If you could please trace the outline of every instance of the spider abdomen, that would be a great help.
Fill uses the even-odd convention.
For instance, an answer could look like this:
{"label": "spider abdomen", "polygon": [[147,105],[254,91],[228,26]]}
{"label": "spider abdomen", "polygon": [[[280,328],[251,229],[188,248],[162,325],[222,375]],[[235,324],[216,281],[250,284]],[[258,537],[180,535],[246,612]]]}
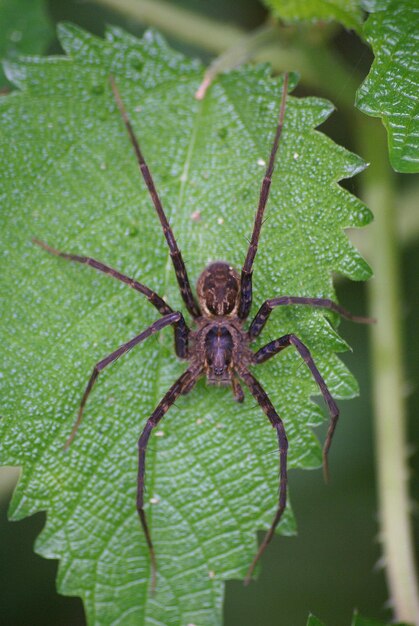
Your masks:
{"label": "spider abdomen", "polygon": [[218,324],[211,327],[205,337],[205,361],[207,368],[207,376],[209,381],[220,384],[227,384],[231,382],[230,367],[232,360],[234,344],[233,338],[228,329],[224,326]]}

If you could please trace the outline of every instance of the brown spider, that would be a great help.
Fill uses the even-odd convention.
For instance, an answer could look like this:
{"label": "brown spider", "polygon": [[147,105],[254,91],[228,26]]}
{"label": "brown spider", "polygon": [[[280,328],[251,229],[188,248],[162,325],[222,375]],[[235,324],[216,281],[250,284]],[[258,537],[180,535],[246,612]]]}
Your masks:
{"label": "brown spider", "polygon": [[35,243],[54,255],[88,265],[125,283],[146,296],[162,316],[145,330],[95,365],[81,401],[77,419],[64,447],[70,446],[80,425],[86,401],[100,373],[103,369],[151,335],[170,325],[174,327],[175,352],[178,357],[189,362],[188,368],[166,393],[147,421],[138,442],[139,458],[138,468],[137,509],[149,550],[152,573],[152,589],[155,587],[157,567],[155,554],[144,508],[144,482],[146,451],[150,434],[179,396],[190,392],[199,378],[205,375],[210,384],[231,385],[236,402],[243,402],[244,394],[239,379],[247,386],[276,430],[279,445],[280,473],[279,501],[271,526],[250,565],[244,582],[249,583],[256,564],[270,541],[285,509],[287,493],[287,452],[288,444],[284,425],[266,393],[249,368],[264,362],[293,344],[309,368],[321,391],[330,413],[330,423],[323,451],[324,475],[328,477],[328,453],[338,418],[339,410],[326,385],[308,349],[296,335],[288,334],[268,343],[254,354],[249,346],[260,334],[274,308],[283,305],[307,305],[329,309],[353,321],[367,323],[374,320],[353,315],[330,299],[288,296],[282,296],[265,300],[247,330],[244,326],[252,305],[252,272],[271,183],[276,154],[283,125],[289,76],[285,73],[278,122],[268,165],[263,180],[251,239],[241,275],[228,263],[220,261],[209,264],[200,275],[197,284],[198,303],[194,297],[182,256],[164,211],[150,172],[143,156],[115,82],[110,79],[114,96],[136,155],[139,167],[161,223],[170,252],[182,298],[194,322],[195,330],[190,330],[181,312],[173,310],[160,296],[144,285],[92,258],[59,252],[36,238]]}

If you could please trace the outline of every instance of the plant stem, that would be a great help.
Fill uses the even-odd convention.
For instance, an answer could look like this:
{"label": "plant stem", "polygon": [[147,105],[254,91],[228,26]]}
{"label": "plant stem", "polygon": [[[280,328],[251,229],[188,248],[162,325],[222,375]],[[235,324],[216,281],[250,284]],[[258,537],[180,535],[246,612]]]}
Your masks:
{"label": "plant stem", "polygon": [[219,73],[233,69],[249,60],[259,52],[260,48],[272,42],[277,36],[277,28],[273,25],[269,24],[256,29],[242,36],[237,43],[229,47],[213,60],[205,72],[204,78],[195,96],[199,100],[204,97],[208,87]]}
{"label": "plant stem", "polygon": [[216,53],[237,42],[243,35],[242,29],[207,17],[203,14],[198,14],[164,0],[95,0],[97,4],[105,6],[128,17],[133,18],[139,22],[156,27],[188,44],[196,45]]}
{"label": "plant stem", "polygon": [[[405,248],[416,241],[419,236],[419,213],[417,204],[417,200],[419,196],[419,180],[415,181],[412,180],[410,185],[403,189],[398,189],[398,194],[396,206],[397,238],[400,248]],[[370,239],[369,228],[367,229],[353,229],[350,234],[351,241],[363,256],[369,257],[371,244]]]}
{"label": "plant stem", "polygon": [[412,530],[410,522],[406,435],[406,410],[403,391],[405,379],[402,356],[403,346],[401,327],[401,283],[399,253],[397,242],[397,231],[394,186],[394,175],[387,160],[387,143],[384,129],[379,121],[365,119],[358,129],[363,156],[372,163],[363,176],[365,201],[375,213],[375,222],[370,228],[370,256],[376,275],[369,283],[369,295],[372,315],[379,321],[372,329],[372,364],[375,419],[376,460],[380,517],[380,537],[383,547],[387,580],[396,618],[419,626],[419,601],[414,559],[414,548]]}

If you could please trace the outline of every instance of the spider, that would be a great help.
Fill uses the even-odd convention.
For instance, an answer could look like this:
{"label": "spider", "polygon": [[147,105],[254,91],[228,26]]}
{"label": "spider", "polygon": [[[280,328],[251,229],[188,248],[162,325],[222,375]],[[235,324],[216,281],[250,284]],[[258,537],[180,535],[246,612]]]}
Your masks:
{"label": "spider", "polygon": [[69,448],[80,425],[87,400],[100,373],[109,365],[147,338],[168,326],[173,326],[175,352],[178,358],[188,362],[187,369],[166,393],[148,419],[138,440],[138,474],[136,507],[150,554],[152,589],[156,586],[157,563],[149,526],[144,508],[144,487],[146,452],[150,435],[179,396],[191,392],[198,379],[205,375],[209,384],[230,385],[235,400],[241,404],[245,399],[240,380],[244,383],[263,411],[276,431],[279,447],[279,498],[273,521],[247,571],[245,585],[250,581],[256,564],[270,542],[286,507],[287,491],[287,458],[288,442],[283,422],[264,389],[249,368],[265,362],[289,346],[294,346],[306,364],[319,387],[330,413],[330,422],[323,450],[323,467],[326,481],[328,477],[328,454],[340,411],[305,344],[294,334],[288,334],[268,343],[256,352],[251,350],[251,344],[259,336],[275,307],[287,305],[307,305],[331,310],[352,321],[366,324],[375,320],[353,315],[330,299],[293,296],[279,296],[268,299],[262,304],[247,330],[245,326],[252,304],[252,274],[274,169],[276,155],[284,122],[288,84],[288,73],[284,77],[277,125],[269,160],[262,183],[251,239],[240,275],[228,262],[218,261],[210,263],[199,276],[196,289],[197,300],[192,290],[183,258],[165,213],[151,174],[142,152],[114,79],[110,78],[112,91],[135,154],[139,168],[159,218],[169,249],[182,299],[193,320],[193,329],[189,328],[182,313],[171,308],[159,295],[143,284],[92,258],[58,251],[38,239],[32,240],[50,253],[68,260],[88,265],[125,283],[145,296],[162,316],[138,335],[114,351],[95,365],[81,400],[77,418],[64,447]]}

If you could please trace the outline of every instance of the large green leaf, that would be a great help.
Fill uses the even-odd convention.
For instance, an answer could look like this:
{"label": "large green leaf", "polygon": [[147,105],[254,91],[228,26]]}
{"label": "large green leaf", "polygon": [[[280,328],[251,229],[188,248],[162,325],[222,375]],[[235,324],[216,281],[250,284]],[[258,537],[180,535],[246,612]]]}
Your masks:
{"label": "large green leaf", "polygon": [[[47,16],[44,0],[0,0],[0,58],[14,59],[21,54],[38,54],[45,50],[52,36],[52,30],[50,22]],[[0,87],[7,82],[0,67]]]}
{"label": "large green leaf", "polygon": [[[174,357],[170,328],[138,347],[102,374],[88,402],[83,425],[67,454],[62,447],[72,427],[83,390],[94,363],[155,320],[158,314],[137,292],[93,270],[52,256],[30,243],[33,235],[63,250],[92,255],[153,287],[176,308],[182,306],[165,242],[108,85],[111,73],[116,78],[194,282],[210,259],[226,259],[238,267],[243,263],[264,169],[274,132],[282,82],[271,78],[268,67],[247,68],[220,76],[201,103],[194,98],[204,68],[169,49],[159,36],[148,33],[141,42],[118,29],[110,29],[104,42],[68,24],[58,33],[68,57],[27,60],[8,67],[9,76],[21,90],[0,101],[2,124],[1,146],[3,212],[1,216],[2,250],[2,382],[3,409],[1,462],[24,467],[10,510],[14,520],[41,510],[48,510],[47,525],[37,543],[37,551],[49,558],[60,558],[58,585],[63,593],[83,596],[89,624],[220,624],[224,579],[243,577],[256,548],[256,530],[269,527],[277,498],[278,466],[276,435],[250,397],[242,407],[234,403],[230,389],[210,388],[201,380],[191,394],[178,400],[151,441],[147,468],[148,508],[159,565],[157,596],[150,596],[150,566],[135,508],[136,474],[136,443],[144,422],[166,390],[186,367]],[[290,294],[333,297],[332,271],[362,281],[371,271],[344,234],[343,228],[362,226],[371,221],[368,209],[336,182],[363,169],[363,162],[313,129],[329,116],[333,106],[319,98],[289,98],[273,187],[255,267],[255,310],[267,296]],[[320,465],[321,449],[310,428],[325,419],[326,411],[309,399],[319,391],[299,356],[291,350],[261,367],[258,374],[284,419],[290,443],[289,467],[313,468]],[[308,344],[335,397],[348,398],[357,393],[357,384],[334,353],[347,347],[332,328],[335,316],[296,307],[275,311],[259,343],[293,330]],[[278,528],[284,535],[296,531],[290,509]]]}
{"label": "large green leaf", "polygon": [[388,133],[390,159],[394,169],[401,172],[411,173],[419,171],[419,102],[418,98],[419,86],[419,6],[416,0],[395,0],[384,2],[382,0],[373,6],[377,12],[371,14],[364,26],[365,36],[372,46],[375,56],[369,75],[359,89],[357,96],[357,106],[366,113],[373,116],[382,117]]}
{"label": "large green leaf", "polygon": [[[355,612],[352,622],[352,626],[386,626],[382,621],[373,620],[363,617],[356,613]],[[323,622],[316,617],[310,614],[307,624],[307,626],[325,626]],[[393,626],[409,626],[405,623],[399,623],[397,624],[393,624]]]}
{"label": "large green leaf", "polygon": [[337,21],[347,28],[360,31],[362,27],[363,14],[359,0],[264,0],[265,4],[271,9],[276,16],[287,22],[306,21],[314,22],[317,21]]}

